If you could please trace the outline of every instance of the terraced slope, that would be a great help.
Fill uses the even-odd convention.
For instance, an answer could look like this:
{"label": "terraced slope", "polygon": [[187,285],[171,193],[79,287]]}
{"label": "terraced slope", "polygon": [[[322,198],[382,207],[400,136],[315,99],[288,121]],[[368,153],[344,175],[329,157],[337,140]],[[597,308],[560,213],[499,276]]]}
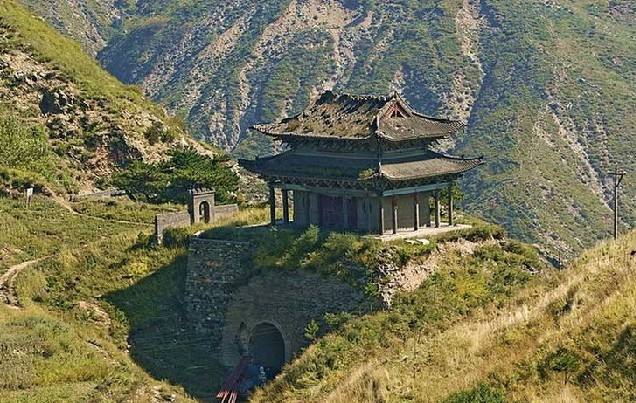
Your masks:
{"label": "terraced slope", "polygon": [[[270,146],[260,138],[250,138],[247,129],[253,123],[272,120],[301,110],[311,97],[328,87],[355,93],[383,93],[397,89],[416,107],[429,114],[458,118],[468,122],[468,130],[452,147],[460,154],[485,155],[489,165],[465,180],[466,207],[494,221],[504,223],[515,236],[544,245],[556,255],[568,256],[608,234],[611,199],[608,171],[620,162],[627,170],[636,171],[635,117],[636,79],[636,6],[628,0],[431,0],[412,2],[361,0],[271,0],[256,2],[242,0],[189,2],[174,0],[105,3],[97,8],[91,0],[64,1],[58,9],[47,8],[48,0],[24,0],[42,15],[85,43],[86,49],[95,49],[95,41],[84,39],[84,28],[76,28],[65,9],[74,4],[81,20],[111,21],[110,25],[92,24],[106,43],[98,53],[99,61],[124,82],[140,84],[146,93],[185,118],[196,134],[240,155],[259,153]],[[633,227],[636,220],[636,181],[628,178],[622,191],[624,227]]]}

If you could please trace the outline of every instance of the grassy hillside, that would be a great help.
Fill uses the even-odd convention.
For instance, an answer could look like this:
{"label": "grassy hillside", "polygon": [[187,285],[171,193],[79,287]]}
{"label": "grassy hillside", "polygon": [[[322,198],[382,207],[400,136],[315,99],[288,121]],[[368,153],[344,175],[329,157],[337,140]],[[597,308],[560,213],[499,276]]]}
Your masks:
{"label": "grassy hillside", "polygon": [[[98,201],[85,200],[68,204],[78,213],[72,213],[50,198],[37,196],[29,210],[19,201],[0,196],[0,246],[0,332],[0,401],[48,402],[53,401],[192,401],[191,396],[210,398],[220,384],[225,371],[211,356],[209,340],[197,337],[185,318],[184,293],[188,232],[178,231],[166,236],[167,247],[154,247],[151,241],[154,214],[164,211],[183,210],[184,206],[147,204],[122,200]],[[247,211],[215,225],[262,222],[266,219],[267,210],[259,209]],[[35,260],[4,283],[2,276],[18,263]],[[17,306],[6,305],[7,300]]]}
{"label": "grassy hillside", "polygon": [[636,293],[636,258],[629,256],[636,247],[636,231],[615,242],[606,242],[587,252],[564,271],[548,271],[532,276],[522,269],[524,263],[508,252],[489,247],[478,248],[472,257],[449,257],[444,268],[432,277],[416,292],[401,297],[394,312],[375,314],[346,322],[337,330],[310,347],[284,370],[279,378],[254,396],[254,401],[332,401],[336,402],[391,401],[501,402],[510,400],[573,401],[593,400],[630,401],[635,400],[636,380],[633,363],[636,356],[634,339]]}
{"label": "grassy hillside", "polygon": [[[163,162],[178,163],[170,160],[170,152],[191,147],[194,153],[214,158],[222,154],[212,147],[205,147],[190,138],[179,121],[168,116],[162,108],[145,99],[137,88],[124,85],[105,71],[72,40],[61,35],[39,18],[14,1],[1,1],[0,9],[0,178],[4,186],[13,189],[21,189],[30,184],[45,192],[72,193],[108,186],[112,175],[134,162],[144,172]],[[218,165],[215,169],[217,176],[232,176],[235,183],[236,177],[229,169],[225,158],[218,158],[215,163],[204,157],[211,165]],[[235,184],[229,184],[227,191],[235,191]]]}
{"label": "grassy hillside", "polygon": [[[98,58],[107,69],[125,82],[139,84],[151,96],[185,118],[195,133],[227,149],[234,149],[240,155],[254,156],[268,149],[268,142],[248,135],[248,126],[298,112],[319,90],[332,87],[354,93],[385,93],[396,88],[417,108],[429,114],[460,118],[469,124],[453,151],[459,154],[486,156],[487,165],[465,180],[466,207],[491,221],[504,224],[516,237],[545,245],[552,254],[570,257],[608,235],[611,218],[611,194],[609,172],[618,163],[635,172],[633,129],[636,125],[633,100],[636,95],[635,5],[628,0],[514,0],[436,0],[389,2],[378,1],[320,0],[216,1],[106,2],[99,7],[86,0],[64,1],[59,9],[48,8],[49,0],[23,0],[50,21],[94,48],[67,8],[74,8],[106,38]],[[636,181],[627,179],[623,188],[623,227],[632,228],[636,219]]]}
{"label": "grassy hillside", "polygon": [[[143,256],[153,263],[155,269],[169,262],[179,252],[170,250],[155,252],[140,250],[134,255],[128,250],[136,244],[139,233],[147,233],[151,227],[153,206],[143,206],[150,214],[127,215],[131,222],[114,221],[100,216],[99,203],[82,202],[79,206],[86,215],[73,214],[47,198],[38,197],[29,211],[19,202],[0,197],[3,254],[0,258],[0,275],[11,265],[31,259],[45,258],[20,271],[7,289],[2,287],[0,293],[14,293],[22,308],[8,307],[0,297],[0,368],[3,374],[0,384],[0,401],[146,401],[167,396],[179,396],[181,400],[186,400],[184,392],[153,379],[127,355],[126,334],[112,331],[123,322],[108,306],[99,302],[98,297],[105,287],[118,288],[146,273],[135,272],[124,279],[114,279],[116,267],[123,258],[134,259]],[[111,204],[109,210],[121,219],[127,209],[126,204]],[[89,280],[91,289],[82,285]]]}
{"label": "grassy hillside", "polygon": [[[280,377],[254,398],[263,401],[317,401],[420,400],[424,397],[472,400],[478,394],[498,397],[544,397],[551,400],[567,379],[567,394],[608,393],[616,399],[630,400],[634,379],[628,369],[634,356],[629,327],[633,321],[633,260],[625,256],[636,244],[635,234],[592,250],[566,271],[555,272],[540,261],[534,249],[514,241],[502,239],[495,227],[487,226],[461,234],[475,243],[440,237],[431,247],[399,242],[385,244],[340,233],[325,237],[310,230],[303,234],[276,231],[261,234],[255,267],[262,270],[317,270],[363,286],[370,296],[378,292],[369,286],[379,254],[405,264],[424,263],[435,249],[444,256],[437,260],[437,270],[417,291],[393,296],[393,309],[362,316],[334,315],[317,322],[311,337],[321,336]],[[105,401],[189,400],[188,396],[209,397],[218,386],[225,370],[211,358],[209,340],[196,337],[184,316],[183,293],[187,247],[181,230],[170,234],[168,247],[151,247],[148,236],[153,213],[173,206],[154,207],[140,203],[84,201],[71,204],[85,216],[78,217],[47,198],[38,197],[29,211],[16,201],[0,197],[4,220],[2,244],[12,255],[2,255],[0,273],[10,265],[33,258],[48,257],[18,273],[13,288],[21,309],[7,308],[0,301],[0,366],[6,375],[0,385],[0,400],[37,401]],[[240,236],[243,232],[235,226],[265,221],[269,212],[264,209],[246,212],[205,233],[212,237]],[[343,272],[350,262],[363,270]]]}

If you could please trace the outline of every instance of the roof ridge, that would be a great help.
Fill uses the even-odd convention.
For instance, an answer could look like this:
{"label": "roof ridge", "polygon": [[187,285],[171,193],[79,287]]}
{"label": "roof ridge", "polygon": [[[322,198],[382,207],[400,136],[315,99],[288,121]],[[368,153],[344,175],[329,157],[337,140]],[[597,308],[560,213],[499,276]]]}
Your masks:
{"label": "roof ridge", "polygon": [[369,93],[361,94],[357,94],[349,92],[342,92],[331,90],[327,90],[321,94],[318,99],[322,98],[324,95],[330,93],[336,98],[343,97],[348,97],[354,99],[373,99],[387,101],[391,100],[395,95],[395,91],[388,95],[382,95]]}
{"label": "roof ridge", "polygon": [[442,152],[438,152],[431,150],[427,150],[429,151],[437,156],[438,156],[454,160],[469,161],[473,161],[484,160],[484,156],[475,157],[469,158],[464,157],[464,155],[460,156],[453,155]]}

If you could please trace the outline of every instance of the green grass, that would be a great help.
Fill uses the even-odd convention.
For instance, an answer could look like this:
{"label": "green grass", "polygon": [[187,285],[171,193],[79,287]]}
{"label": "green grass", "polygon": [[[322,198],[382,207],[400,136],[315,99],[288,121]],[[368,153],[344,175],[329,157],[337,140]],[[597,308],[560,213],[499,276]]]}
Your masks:
{"label": "green grass", "polygon": [[[635,234],[591,251],[565,272],[549,271],[534,249],[519,242],[501,239],[501,228],[475,223],[473,231],[460,233],[463,238],[484,242],[468,255],[460,250],[445,253],[437,271],[416,291],[395,296],[392,310],[359,315],[328,315],[317,321],[312,333],[321,336],[268,387],[253,397],[261,401],[367,401],[383,397],[390,401],[419,400],[428,395],[454,402],[496,399],[558,399],[563,396],[609,396],[617,400],[631,400],[634,380],[630,365],[633,355],[634,263],[625,256],[633,247]],[[148,226],[79,218],[45,198],[37,198],[32,210],[22,211],[18,200],[2,199],[6,230],[4,243],[16,246],[32,243],[31,256],[50,253],[54,256],[19,274],[16,287],[23,310],[0,309],[0,368],[5,375],[0,382],[0,400],[35,401],[63,400],[68,401],[146,401],[162,391],[185,401],[188,395],[209,398],[219,385],[225,370],[211,356],[209,340],[198,338],[185,318],[184,291],[186,244],[158,248],[151,246]],[[433,248],[457,238],[440,237],[429,247],[416,247],[404,241],[382,244],[372,239],[346,234],[323,234],[312,228],[303,232],[271,231],[252,233],[259,240],[258,267],[282,272],[299,267],[351,279],[345,270],[356,264],[367,281],[373,272],[380,249],[402,264],[429,256]],[[81,201],[87,212],[107,218],[131,214],[130,220],[144,223],[149,214],[132,215],[133,204],[126,202]],[[243,234],[241,227],[266,220],[268,209],[253,209],[214,224],[224,229],[209,229],[207,234]]]}
{"label": "green grass", "polygon": [[153,224],[155,219],[155,215],[168,212],[186,211],[188,206],[176,204],[151,204],[135,202],[123,197],[119,199],[110,199],[82,200],[72,203],[72,208],[79,213],[108,220],[116,220],[136,222],[148,224]]}
{"label": "green grass", "polygon": [[[38,266],[36,273],[40,273],[45,279],[45,286],[35,292],[38,301],[53,310],[72,317],[84,326],[99,326],[101,319],[91,312],[81,308],[81,301],[96,305],[109,314],[110,322],[105,326],[109,339],[121,349],[129,350],[130,360],[155,379],[166,380],[173,384],[182,385],[188,393],[203,396],[213,394],[223,374],[220,366],[210,359],[209,343],[194,336],[185,318],[183,303],[187,250],[183,248],[151,248],[147,235],[140,237],[134,234],[123,234],[92,244],[90,250],[79,251],[63,250],[57,257]],[[23,287],[29,288],[27,278]]]}
{"label": "green grass", "polygon": [[51,183],[56,184],[61,188],[74,188],[76,185],[70,174],[69,170],[65,168],[61,159],[53,153],[48,144],[48,138],[43,127],[36,124],[28,126],[13,116],[3,117],[0,110],[0,160],[2,164],[0,176],[1,182],[15,188],[23,188],[27,185],[32,185],[40,189]]}
{"label": "green grass", "polygon": [[[444,235],[430,237],[428,245],[401,240],[383,242],[372,237],[350,233],[324,232],[314,226],[304,230],[288,228],[274,228],[267,226],[245,227],[248,221],[242,219],[206,230],[199,236],[210,239],[223,239],[247,242],[258,244],[252,259],[254,268],[278,270],[308,270],[334,276],[364,290],[371,296],[375,295],[380,274],[378,268],[382,259],[388,259],[401,266],[406,265],[410,260],[428,257],[441,244],[461,239],[476,242],[504,238],[502,228],[471,217],[463,217],[462,222],[470,223],[474,227],[460,230]],[[253,211],[255,217],[266,219],[268,211],[264,209]]]}
{"label": "green grass", "polygon": [[0,306],[0,368],[3,374],[0,384],[0,400],[17,402],[88,401],[140,401],[153,398],[154,394],[151,388],[156,385],[159,390],[163,389],[171,394],[175,392],[168,387],[152,380],[103,334],[103,331],[48,312],[37,307],[30,307],[22,311],[16,311]]}
{"label": "green grass", "polygon": [[[133,287],[137,281],[155,272],[165,273],[160,286],[152,289],[152,297],[135,299],[136,306],[149,319],[150,312],[175,308],[171,295],[182,295],[179,280],[184,271],[183,259],[185,249],[156,249],[148,247],[150,223],[145,221],[150,217],[138,214],[129,218],[139,220],[140,224],[125,224],[108,221],[108,216],[122,217],[122,212],[130,214],[130,203],[114,203],[108,206],[112,211],[100,219],[73,214],[46,198],[37,196],[30,210],[26,210],[19,201],[0,197],[2,225],[2,245],[12,252],[2,260],[4,266],[32,258],[52,256],[20,273],[16,281],[17,298],[24,309],[15,310],[0,306],[0,368],[4,374],[0,383],[0,401],[148,401],[158,394],[175,395],[181,401],[188,400],[183,390],[155,380],[171,378],[154,372],[144,367],[147,352],[132,360],[126,351],[132,329],[126,315],[133,313],[108,302],[102,295]],[[97,202],[80,203],[94,214]],[[100,206],[97,210],[104,212],[107,206]],[[166,323],[178,326],[173,320]]]}
{"label": "green grass", "polygon": [[[55,400],[76,401],[148,401],[161,390],[184,401],[191,395],[209,398],[218,389],[225,371],[212,357],[210,341],[196,336],[186,319],[183,302],[188,243],[166,247],[153,247],[150,234],[153,213],[177,207],[173,205],[155,206],[121,200],[85,200],[71,205],[83,213],[94,217],[75,215],[46,198],[38,197],[30,210],[23,210],[19,201],[0,197],[0,204],[7,214],[0,214],[5,219],[2,243],[14,249],[23,248],[23,253],[11,257],[12,263],[47,255],[52,256],[22,272],[16,282],[18,300],[25,309],[16,311],[0,308],[0,362],[7,364],[6,384],[0,381],[0,400],[45,401]],[[212,225],[251,224],[262,219],[265,209],[242,211],[236,217],[217,222]],[[188,235],[206,227],[200,226],[188,229]],[[113,218],[131,223],[112,222]]]}
{"label": "green grass", "polygon": [[90,98],[107,98],[112,101],[122,99],[142,105],[151,110],[159,111],[145,100],[137,88],[122,85],[118,80],[106,72],[89,56],[85,54],[78,43],[61,35],[51,27],[13,0],[4,0],[0,6],[0,21],[11,29],[15,35],[5,46],[14,47],[33,52],[44,62],[51,63],[61,70],[70,79],[80,86]]}
{"label": "green grass", "polygon": [[5,271],[9,266],[25,261],[55,254],[63,247],[74,249],[86,248],[89,242],[101,239],[107,239],[117,234],[128,231],[137,232],[143,227],[132,228],[128,225],[93,219],[73,214],[48,198],[37,196],[28,210],[23,201],[4,197],[0,197],[0,244],[2,248],[0,259],[0,271]]}

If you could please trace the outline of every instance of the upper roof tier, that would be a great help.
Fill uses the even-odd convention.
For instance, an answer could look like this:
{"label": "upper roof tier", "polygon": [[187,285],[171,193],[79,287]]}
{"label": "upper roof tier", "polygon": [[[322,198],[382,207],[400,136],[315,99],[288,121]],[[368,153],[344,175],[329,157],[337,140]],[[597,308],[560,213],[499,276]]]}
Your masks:
{"label": "upper roof tier", "polygon": [[465,126],[458,121],[428,117],[414,110],[396,93],[386,97],[370,96],[340,95],[327,91],[303,112],[293,117],[284,119],[278,123],[257,125],[252,128],[267,135],[282,138],[311,138],[357,140],[367,140],[375,136],[383,140],[395,142],[427,138],[434,139],[447,137]]}

